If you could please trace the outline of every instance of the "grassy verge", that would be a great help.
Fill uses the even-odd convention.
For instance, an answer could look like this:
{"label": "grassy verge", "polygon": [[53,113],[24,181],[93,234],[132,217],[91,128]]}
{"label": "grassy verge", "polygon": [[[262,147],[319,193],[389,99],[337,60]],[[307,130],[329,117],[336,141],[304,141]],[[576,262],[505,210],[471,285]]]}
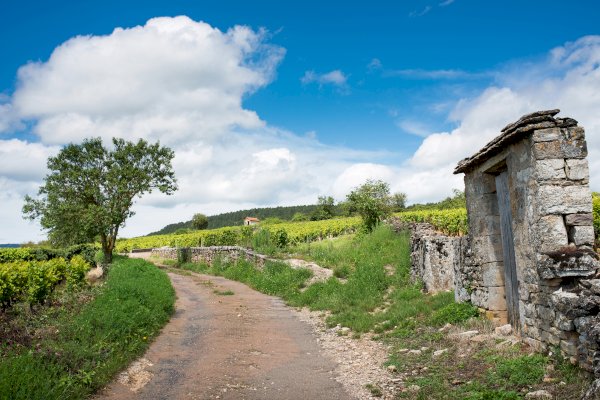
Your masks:
{"label": "grassy verge", "polygon": [[[294,306],[306,306],[314,310],[327,311],[329,326],[338,324],[351,328],[356,338],[365,332],[371,332],[375,338],[388,342],[392,350],[388,360],[382,363],[390,368],[404,383],[405,390],[399,394],[399,398],[414,399],[467,399],[471,400],[524,398],[526,393],[537,390],[547,390],[557,399],[578,398],[589,383],[589,376],[561,359],[555,350],[552,356],[533,354],[526,345],[494,336],[491,323],[480,318],[472,305],[455,303],[453,293],[445,292],[434,295],[423,294],[420,286],[409,282],[410,249],[408,233],[396,234],[383,225],[368,235],[349,235],[335,239],[303,244],[287,250],[297,257],[313,261],[334,271],[334,278],[305,287],[310,271],[295,270],[282,263],[268,263],[261,272],[248,262],[228,263],[215,262],[212,266],[200,264],[184,264],[185,269],[217,275],[244,282],[259,291],[281,297]],[[479,332],[474,338],[460,339],[458,333],[475,329]],[[371,383],[368,388],[375,395],[383,395],[383,389]]]}
{"label": "grassy verge", "polygon": [[97,291],[93,299],[82,306],[75,304],[66,304],[61,307],[45,310],[35,317],[33,325],[37,331],[30,346],[4,347],[0,361],[0,398],[19,399],[68,399],[84,398],[109,382],[113,375],[142,353],[159,330],[168,320],[172,312],[175,296],[169,280],[165,273],[149,263],[141,260],[116,257],[105,282]]}

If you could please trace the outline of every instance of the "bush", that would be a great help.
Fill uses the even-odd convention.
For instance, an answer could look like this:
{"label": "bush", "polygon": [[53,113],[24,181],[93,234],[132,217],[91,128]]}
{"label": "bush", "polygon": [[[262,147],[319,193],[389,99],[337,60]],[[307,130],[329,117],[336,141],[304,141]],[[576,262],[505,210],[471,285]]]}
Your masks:
{"label": "bush", "polygon": [[477,317],[479,314],[478,309],[469,303],[451,303],[441,308],[433,313],[430,319],[430,323],[433,325],[443,325],[447,323],[455,324],[470,319],[468,318]]}
{"label": "bush", "polygon": [[178,248],[177,251],[177,260],[179,264],[183,264],[191,261],[191,248],[187,247],[183,248]]}

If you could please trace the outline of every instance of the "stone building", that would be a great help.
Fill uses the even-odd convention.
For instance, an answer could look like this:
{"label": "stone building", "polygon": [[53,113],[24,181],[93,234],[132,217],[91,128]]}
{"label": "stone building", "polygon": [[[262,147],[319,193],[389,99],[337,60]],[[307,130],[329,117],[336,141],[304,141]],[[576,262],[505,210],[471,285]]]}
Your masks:
{"label": "stone building", "polygon": [[471,157],[460,161],[454,173],[464,173],[469,225],[470,250],[464,255],[457,282],[469,296],[472,303],[487,310],[488,314],[500,322],[509,321],[527,342],[540,350],[557,345],[566,354],[586,368],[600,370],[600,318],[597,314],[600,308],[600,279],[594,279],[600,266],[597,255],[593,249],[594,239],[591,197],[584,130],[572,118],[556,118],[559,109],[532,113],[505,127],[500,135]]}

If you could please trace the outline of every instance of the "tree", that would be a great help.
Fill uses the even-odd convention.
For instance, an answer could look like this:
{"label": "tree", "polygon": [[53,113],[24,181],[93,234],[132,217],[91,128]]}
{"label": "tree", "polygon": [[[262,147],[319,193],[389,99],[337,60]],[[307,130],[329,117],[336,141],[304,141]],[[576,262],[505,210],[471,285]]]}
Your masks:
{"label": "tree", "polygon": [[397,192],[390,196],[390,201],[393,211],[402,211],[406,206],[406,201],[407,197],[405,193],[399,192]]}
{"label": "tree", "polygon": [[132,208],[135,199],[156,189],[170,196],[177,188],[176,181],[171,163],[175,153],[170,149],[157,144],[150,144],[141,139],[136,143],[114,138],[112,148],[105,148],[100,138],[85,139],[81,145],[71,144],[67,145],[54,157],[49,157],[47,165],[50,172],[44,179],[44,184],[40,187],[37,199],[26,195],[23,209],[24,217],[30,219],[40,219],[41,226],[48,231],[49,240],[56,245],[69,245],[99,240],[101,243],[105,262],[110,264],[118,232],[125,224],[126,219],[134,215]]}
{"label": "tree", "polygon": [[362,218],[365,229],[369,232],[385,218],[390,213],[389,200],[389,185],[381,180],[376,181],[369,179],[362,185],[356,188],[347,195],[347,199],[350,204]]}
{"label": "tree", "polygon": [[193,216],[192,221],[192,227],[197,230],[203,230],[207,228],[208,226],[208,220],[207,216],[201,213],[198,213]]}
{"label": "tree", "polygon": [[317,208],[311,213],[310,219],[314,221],[317,220],[321,220],[330,219],[334,216],[335,208],[334,202],[334,198],[330,196],[318,196]]}

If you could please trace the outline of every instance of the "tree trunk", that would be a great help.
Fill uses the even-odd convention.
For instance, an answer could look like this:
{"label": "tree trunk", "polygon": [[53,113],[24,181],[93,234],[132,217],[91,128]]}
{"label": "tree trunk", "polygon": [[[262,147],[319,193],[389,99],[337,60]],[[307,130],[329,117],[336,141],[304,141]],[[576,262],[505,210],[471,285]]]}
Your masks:
{"label": "tree trunk", "polygon": [[107,265],[112,263],[112,251],[114,246],[111,245],[110,240],[106,235],[102,234],[101,237],[101,241],[103,253],[103,265]]}

